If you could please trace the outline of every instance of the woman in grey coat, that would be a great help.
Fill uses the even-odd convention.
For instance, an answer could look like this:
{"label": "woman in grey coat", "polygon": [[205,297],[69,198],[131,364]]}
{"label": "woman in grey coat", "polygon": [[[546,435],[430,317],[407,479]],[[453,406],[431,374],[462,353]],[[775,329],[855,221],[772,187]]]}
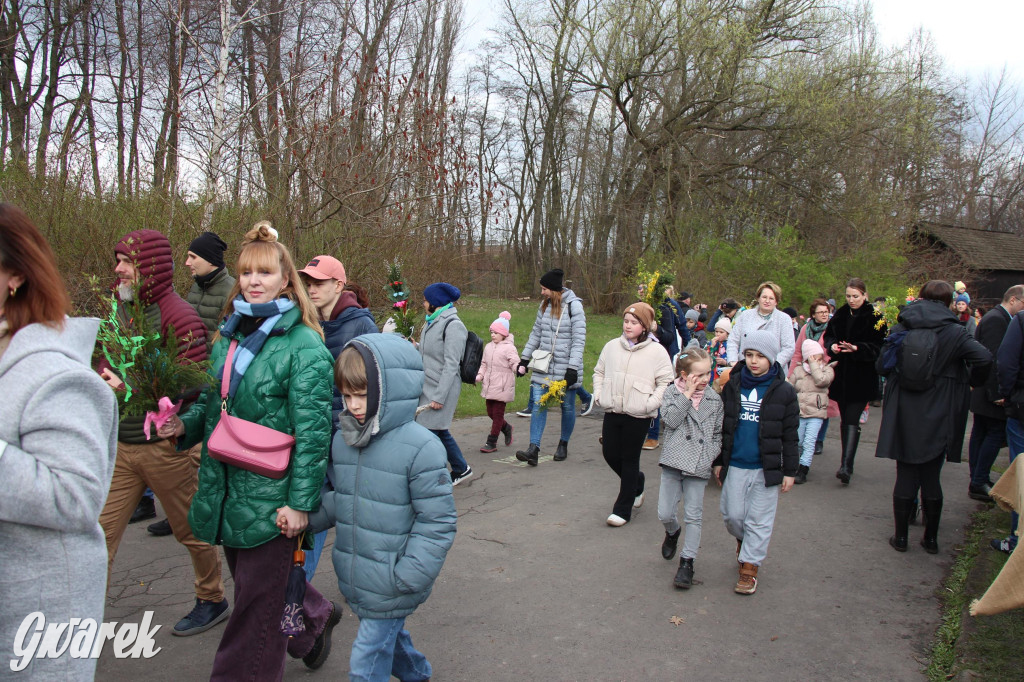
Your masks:
{"label": "woman in grey coat", "polygon": [[415,420],[438,436],[445,448],[450,466],[453,485],[457,485],[473,473],[449,429],[454,418],[461,390],[460,364],[465,350],[468,331],[458,315],[453,303],[461,297],[459,288],[444,282],[437,282],[425,288],[423,305],[426,312],[426,322],[421,332],[419,347],[423,362],[424,384]]}
{"label": "woman in grey coat", "polygon": [[[576,391],[581,385],[580,379],[583,373],[583,356],[586,334],[586,319],[581,301],[572,290],[563,288],[563,271],[555,268],[540,277],[541,291],[544,300],[539,307],[534,325],[521,357],[518,375],[523,377],[528,369],[532,369],[531,390],[531,403],[536,407],[531,415],[530,443],[527,449],[516,453],[517,459],[535,467],[538,463],[540,442],[547,421],[547,412],[540,404],[540,399],[553,381],[566,380],[566,390],[561,406],[561,436],[553,458],[557,462],[566,459],[568,442],[574,429],[576,414],[575,409]],[[546,367],[536,365],[545,361],[541,358],[535,358],[534,368],[527,367],[536,350],[538,355],[548,355]]]}
{"label": "woman in grey coat", "polygon": [[[107,578],[106,543],[98,519],[109,489],[116,454],[117,410],[113,392],[89,366],[99,321],[64,317],[71,305],[50,247],[21,210],[6,204],[0,204],[0,396],[0,479],[5,483],[0,502],[0,605],[0,658],[3,666],[32,680],[93,680],[96,659],[71,657],[67,652],[56,658],[36,658],[31,636],[40,628],[72,623],[72,619],[102,622]],[[37,623],[22,641],[20,654],[15,655],[16,633],[30,615]]]}

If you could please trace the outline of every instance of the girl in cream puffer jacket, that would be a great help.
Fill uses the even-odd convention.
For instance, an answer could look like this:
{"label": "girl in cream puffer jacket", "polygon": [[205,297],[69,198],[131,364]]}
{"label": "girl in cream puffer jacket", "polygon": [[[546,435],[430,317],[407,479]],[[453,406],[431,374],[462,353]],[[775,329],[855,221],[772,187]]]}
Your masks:
{"label": "girl in cream puffer jacket", "polygon": [[657,413],[666,389],[673,379],[673,372],[669,357],[652,334],[655,328],[654,311],[648,304],[639,302],[626,307],[623,314],[623,335],[607,343],[602,350],[594,374],[594,401],[606,410],[602,431],[603,454],[607,463],[620,478],[620,492],[606,523],[612,526],[622,526],[630,520],[632,509],[642,505],[644,494],[644,476],[639,467],[640,454],[651,420]]}
{"label": "girl in cream puffer jacket", "polygon": [[835,377],[834,367],[836,363],[826,363],[824,351],[818,342],[806,339],[801,346],[803,361],[794,367],[787,381],[794,386],[797,392],[800,410],[799,440],[801,449],[800,464],[795,483],[800,484],[806,482],[813,456],[818,433],[824,421],[828,418],[829,388]]}

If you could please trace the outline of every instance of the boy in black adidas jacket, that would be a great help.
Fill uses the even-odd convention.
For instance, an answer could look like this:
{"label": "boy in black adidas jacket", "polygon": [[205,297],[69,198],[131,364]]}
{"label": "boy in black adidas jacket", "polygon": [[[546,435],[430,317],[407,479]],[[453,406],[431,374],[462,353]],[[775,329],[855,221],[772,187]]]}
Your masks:
{"label": "boy in black adidas jacket", "polygon": [[745,336],[741,350],[744,359],[735,365],[722,392],[724,411],[721,453],[714,463],[713,471],[723,488],[720,507],[727,529],[737,540],[737,557],[739,564],[739,578],[734,590],[741,594],[752,594],[756,591],[758,569],[766,556],[775,518],[780,483],[782,492],[787,492],[792,488],[799,463],[798,431],[799,423],[799,406],[796,391],[786,380],[785,372],[775,360],[779,350],[779,339],[765,331],[759,330]]}

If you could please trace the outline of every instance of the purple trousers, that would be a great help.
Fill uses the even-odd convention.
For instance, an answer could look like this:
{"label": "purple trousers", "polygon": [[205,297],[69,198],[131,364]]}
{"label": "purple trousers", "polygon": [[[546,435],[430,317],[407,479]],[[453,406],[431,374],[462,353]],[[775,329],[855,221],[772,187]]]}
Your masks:
{"label": "purple trousers", "polygon": [[287,581],[292,565],[292,554],[297,545],[297,539],[289,539],[282,535],[258,547],[247,549],[223,548],[234,583],[234,603],[215,657],[211,680],[260,682],[280,681],[283,677],[287,654],[299,659],[309,653],[317,637],[322,633],[333,607],[308,581],[303,605],[306,630],[303,634],[290,638],[280,632],[280,624],[284,610]]}

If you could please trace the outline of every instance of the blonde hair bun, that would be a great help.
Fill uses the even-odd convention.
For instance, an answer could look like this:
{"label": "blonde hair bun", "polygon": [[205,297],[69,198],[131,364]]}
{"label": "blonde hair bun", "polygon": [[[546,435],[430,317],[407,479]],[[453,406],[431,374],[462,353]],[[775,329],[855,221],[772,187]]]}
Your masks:
{"label": "blonde hair bun", "polygon": [[278,231],[273,227],[271,221],[263,220],[257,222],[245,235],[243,242],[245,244],[256,241],[273,242],[277,242],[279,237]]}

